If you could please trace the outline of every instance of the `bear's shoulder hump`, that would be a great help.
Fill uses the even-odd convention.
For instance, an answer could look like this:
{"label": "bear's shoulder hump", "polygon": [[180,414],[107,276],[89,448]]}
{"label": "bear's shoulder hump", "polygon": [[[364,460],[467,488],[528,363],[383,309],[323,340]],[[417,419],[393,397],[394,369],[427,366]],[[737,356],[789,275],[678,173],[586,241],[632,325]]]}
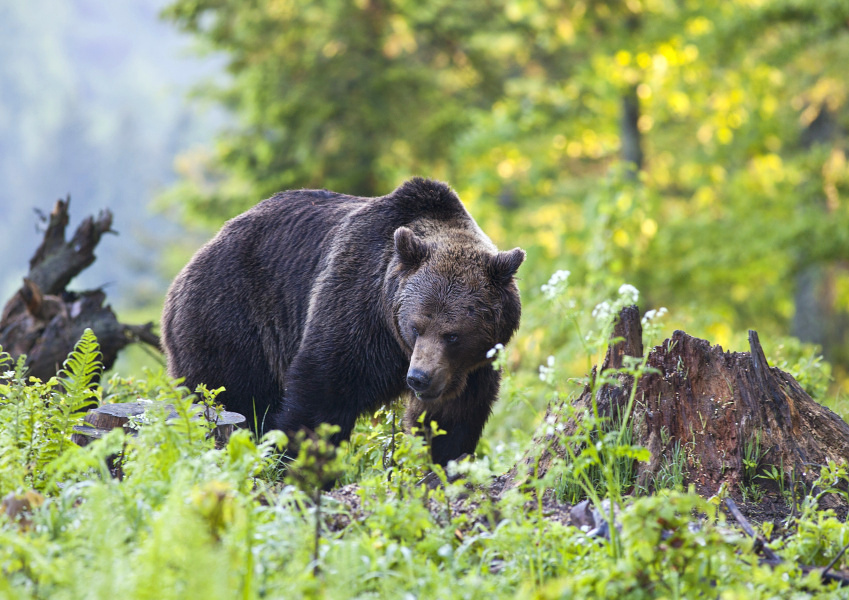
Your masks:
{"label": "bear's shoulder hump", "polygon": [[406,181],[385,198],[391,201],[400,209],[417,213],[422,216],[426,215],[441,218],[446,218],[466,213],[462,203],[456,193],[446,183],[426,178],[416,177]]}

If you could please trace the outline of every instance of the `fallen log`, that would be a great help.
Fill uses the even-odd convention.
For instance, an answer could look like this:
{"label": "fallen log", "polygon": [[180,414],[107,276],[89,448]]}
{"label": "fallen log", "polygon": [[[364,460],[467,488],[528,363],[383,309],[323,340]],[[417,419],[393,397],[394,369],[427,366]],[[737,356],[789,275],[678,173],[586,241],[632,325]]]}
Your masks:
{"label": "fallen log", "polygon": [[[142,417],[148,409],[158,409],[170,411],[166,420],[176,419],[178,415],[173,405],[161,402],[135,401],[136,402],[104,404],[96,408],[89,410],[82,425],[75,426],[72,441],[81,446],[85,446],[92,441],[101,438],[111,430],[119,427],[129,434],[137,433],[130,419]],[[193,419],[204,418],[214,424],[213,433],[218,447],[225,446],[236,425],[243,425],[246,419],[242,414],[226,411],[217,411],[212,407],[195,403],[191,408],[194,413]]]}
{"label": "fallen log", "polygon": [[104,234],[113,233],[111,211],[103,210],[96,218],[89,216],[78,226],[70,240],[66,240],[65,231],[68,224],[70,198],[57,201],[50,215],[41,215],[46,225],[42,241],[30,261],[29,271],[21,287],[6,304],[0,316],[0,346],[14,358],[25,355],[29,374],[45,381],[56,373],[86,328],[93,329],[101,348],[103,365],[106,370],[113,365],[119,351],[131,343],[138,342],[159,350],[159,338],[153,331],[153,323],[142,325],[121,324],[106,301],[106,296],[102,289],[79,292],[68,291],[66,287],[73,278],[95,261],[94,250]]}
{"label": "fallen log", "polygon": [[[692,484],[702,496],[714,495],[724,483],[733,491],[755,483],[773,492],[800,484],[810,486],[828,461],[845,463],[849,455],[849,425],[838,416],[813,400],[789,374],[768,365],[756,332],[749,331],[750,352],[730,352],[677,330],[671,337],[649,351],[645,362],[651,370],[637,381],[632,418],[633,443],[650,449],[650,462],[637,464],[637,485],[651,490],[661,469],[672,460],[684,460],[684,485]],[[599,414],[611,422],[624,413],[634,382],[630,376],[619,373],[616,385],[604,385],[595,391],[588,385],[572,403],[577,411],[563,411],[565,401],[548,407],[545,426],[537,434],[531,447],[542,448],[528,453],[509,475],[513,484],[527,477],[542,477],[557,459],[567,459],[568,453],[562,442],[574,432],[577,423],[564,415],[580,415],[593,408],[593,395]],[[600,372],[621,367],[625,356],[643,357],[639,309],[632,305],[621,312],[612,337],[618,341],[610,346]],[[564,435],[551,434],[552,429],[560,429]],[[770,479],[765,473],[778,474]]]}

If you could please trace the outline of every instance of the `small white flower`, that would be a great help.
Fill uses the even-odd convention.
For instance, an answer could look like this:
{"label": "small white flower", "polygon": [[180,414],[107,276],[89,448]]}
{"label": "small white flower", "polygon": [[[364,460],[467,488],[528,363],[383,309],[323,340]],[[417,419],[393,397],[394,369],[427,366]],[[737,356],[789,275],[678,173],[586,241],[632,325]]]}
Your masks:
{"label": "small white flower", "polygon": [[571,272],[567,270],[558,270],[550,277],[549,284],[554,285],[567,281],[569,276],[570,276]]}
{"label": "small white flower", "polygon": [[548,299],[552,300],[565,291],[567,280],[571,273],[567,270],[557,270],[550,278],[547,284],[541,285],[541,290]]}
{"label": "small white flower", "polygon": [[655,319],[656,315],[656,310],[650,310],[646,312],[641,321],[643,325],[644,325]]}
{"label": "small white flower", "polygon": [[668,311],[664,306],[660,308],[647,311],[643,317],[642,324],[645,325],[656,319],[662,318]]}
{"label": "small white flower", "polygon": [[609,320],[612,315],[612,309],[610,303],[606,301],[600,303],[593,309],[592,314],[593,317],[600,321],[605,321]]}
{"label": "small white flower", "polygon": [[486,354],[487,358],[491,358],[495,356],[498,352],[502,351],[504,348],[503,344],[499,343],[497,343],[494,347],[489,350]]}
{"label": "small white flower", "polygon": [[554,379],[555,370],[554,365],[554,356],[549,356],[547,361],[547,365],[539,365],[539,377],[541,381],[548,383],[552,383]]}
{"label": "small white flower", "polygon": [[639,297],[639,291],[632,285],[628,284],[624,284],[620,286],[618,293],[621,297],[627,301],[632,304],[636,303]]}
{"label": "small white flower", "polygon": [[5,379],[10,379],[14,377],[15,376],[15,372],[10,370],[2,373],[2,378]]}

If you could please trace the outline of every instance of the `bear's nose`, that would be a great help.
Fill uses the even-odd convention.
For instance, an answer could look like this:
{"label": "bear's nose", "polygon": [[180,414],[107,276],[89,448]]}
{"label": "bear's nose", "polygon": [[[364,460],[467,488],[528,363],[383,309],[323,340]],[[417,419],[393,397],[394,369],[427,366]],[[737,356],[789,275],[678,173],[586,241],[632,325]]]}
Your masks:
{"label": "bear's nose", "polygon": [[407,382],[410,388],[417,392],[423,392],[430,386],[431,380],[430,376],[424,372],[418,369],[409,369],[407,377]]}

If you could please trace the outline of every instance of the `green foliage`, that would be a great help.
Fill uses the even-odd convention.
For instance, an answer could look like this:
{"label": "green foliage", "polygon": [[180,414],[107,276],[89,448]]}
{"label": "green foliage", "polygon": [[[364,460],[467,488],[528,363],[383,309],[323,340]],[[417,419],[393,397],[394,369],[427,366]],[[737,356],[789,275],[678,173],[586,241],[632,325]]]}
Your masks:
{"label": "green foliage", "polygon": [[236,113],[241,126],[221,136],[213,158],[200,165],[175,193],[188,200],[193,215],[213,218],[231,215],[278,191],[291,188],[322,187],[367,195],[385,194],[403,174],[439,171],[452,144],[468,125],[470,108],[486,106],[499,89],[504,75],[496,57],[487,52],[488,43],[503,29],[504,17],[488,7],[442,1],[424,4],[412,2],[340,1],[310,5],[265,0],[249,5],[236,1],[174,1],[163,14],[202,41],[204,49],[226,52],[231,78],[226,85],[207,92]]}
{"label": "green foliage", "polygon": [[656,491],[667,489],[678,491],[683,491],[683,483],[687,474],[687,466],[685,453],[679,440],[675,440],[667,454],[664,454],[661,464],[653,481],[653,486]]}
{"label": "green foliage", "polygon": [[[449,178],[487,233],[501,246],[521,245],[528,253],[520,283],[527,308],[522,337],[532,349],[513,358],[532,368],[541,363],[540,347],[558,350],[558,331],[537,308],[540,286],[555,269],[569,269],[575,283],[598,294],[600,286],[625,279],[642,289],[651,303],[670,307],[676,327],[728,347],[738,331],[756,328],[764,340],[794,334],[822,345],[840,383],[847,376],[846,308],[849,304],[849,275],[842,261],[849,248],[849,163],[845,136],[849,93],[842,68],[849,56],[847,3],[806,0],[659,2],[609,0],[573,3],[496,1],[492,3],[376,1],[313,3],[174,0],[165,14],[210,50],[225,53],[232,78],[209,95],[234,111],[241,124],[225,134],[210,161],[190,169],[170,199],[193,218],[220,221],[280,189],[317,186],[353,193],[386,193],[410,173]],[[630,136],[639,135],[645,160],[637,176],[620,158]],[[637,135],[623,128],[621,117],[624,99],[637,101]],[[814,370],[806,388],[819,395],[827,383]]]}
{"label": "green foliage", "polygon": [[[5,371],[1,378],[8,383],[0,385],[0,435],[2,447],[6,449],[0,459],[0,495],[28,488],[43,490],[48,482],[48,466],[66,451],[77,450],[71,441],[74,425],[80,423],[86,409],[99,403],[100,391],[95,382],[100,370],[100,349],[93,332],[87,328],[65,362],[59,378],[52,378],[46,382],[26,377],[25,356],[20,357],[12,370]],[[0,370],[11,366],[11,358],[3,352],[0,356]]]}
{"label": "green foliage", "polygon": [[[279,432],[256,441],[247,429],[234,432],[224,448],[215,449],[210,422],[193,418],[192,399],[213,403],[216,392],[200,387],[195,394],[155,371],[142,379],[113,376],[102,388],[94,378],[97,344],[86,334],[65,365],[61,378],[46,383],[24,378],[23,365],[0,353],[3,383],[0,387],[0,493],[27,502],[17,514],[0,514],[0,593],[9,598],[111,598],[410,597],[598,597],[799,596],[829,592],[812,578],[802,578],[792,567],[794,559],[824,566],[849,542],[849,526],[817,506],[827,494],[846,496],[846,465],[828,464],[810,495],[802,494],[793,534],[771,542],[788,563],[774,571],[758,562],[750,540],[728,529],[713,503],[681,490],[634,498],[626,495],[633,483],[625,466],[647,457],[629,441],[630,406],[616,423],[586,415],[588,425],[563,442],[574,448],[571,460],[555,466],[543,480],[493,496],[489,486],[513,459],[491,446],[476,461],[434,468],[441,485],[431,488],[421,480],[430,468],[424,436],[400,433],[391,409],[359,422],[351,440],[336,449],[326,443],[332,428],[299,438],[298,456],[290,464],[279,463],[288,441]],[[135,436],[118,429],[80,449],[66,440],[70,430],[41,426],[62,413],[58,406],[76,406],[102,397],[106,401],[156,400],[173,404],[178,417],[167,421],[165,411],[152,409],[135,422]],[[548,513],[553,491],[567,476],[599,506],[611,507],[606,516],[618,525],[609,542],[560,523]],[[612,309],[632,300],[637,290],[626,286],[614,301],[600,302],[591,320],[575,312],[576,327],[599,343],[610,330]],[[554,363],[547,363],[525,392],[557,401],[563,381]],[[568,307],[570,294],[578,294],[561,274],[548,285],[552,301]],[[506,353],[497,353],[509,394],[518,394],[515,376],[509,372]],[[319,490],[336,480],[357,482],[336,491],[350,506]],[[642,362],[631,362],[617,375],[639,377],[645,372]],[[591,385],[613,384],[608,376]]]}
{"label": "green foliage", "polygon": [[809,344],[804,344],[795,338],[788,338],[781,341],[770,354],[770,364],[791,374],[812,398],[822,403],[826,402],[828,389],[832,379],[831,373],[832,369],[830,364],[823,359],[821,347]]}
{"label": "green foliage", "polygon": [[[217,450],[208,421],[194,418],[193,399],[212,404],[217,390],[185,390],[158,370],[98,383],[97,346],[86,333],[58,377],[44,383],[26,378],[24,363],[0,354],[0,496],[28,499],[19,514],[0,514],[0,596],[17,598],[518,597],[803,597],[838,593],[794,571],[793,561],[825,566],[849,541],[849,526],[818,506],[828,494],[847,499],[846,465],[828,463],[811,491],[796,487],[800,510],[777,537],[767,523],[762,530],[787,563],[775,571],[758,563],[751,540],[728,529],[713,503],[682,490],[687,448],[673,445],[651,490],[634,490],[633,466],[648,455],[631,441],[635,397],[615,420],[602,418],[594,405],[568,435],[540,417],[545,406],[564,406],[586,384],[594,393],[617,378],[644,376],[642,361],[599,376],[586,376],[602,359],[617,309],[638,300],[635,285],[644,291],[643,306],[666,306],[644,316],[646,343],[657,343],[673,326],[729,347],[746,345],[740,333],[751,326],[780,344],[769,352],[770,363],[790,371],[817,400],[827,400],[830,380],[845,380],[845,341],[821,341],[835,362],[834,374],[815,348],[784,337],[795,317],[804,316],[803,291],[821,300],[816,316],[838,333],[849,290],[846,267],[849,173],[845,140],[828,135],[809,141],[817,119],[833,118],[832,134],[846,128],[847,3],[836,0],[664,2],[409,2],[400,0],[339,2],[174,0],[165,15],[227,61],[230,78],[204,94],[232,110],[237,120],[212,151],[196,152],[177,161],[184,179],[167,199],[193,219],[215,224],[279,189],[312,186],[363,194],[385,193],[410,173],[449,178],[482,226],[500,246],[522,245],[529,255],[522,269],[523,325],[513,345],[498,352],[503,396],[475,461],[434,470],[441,485],[432,490],[421,482],[430,467],[424,438],[401,433],[393,406],[360,420],[350,442],[332,450],[323,434],[302,442],[294,463],[281,462],[284,436],[237,432]],[[117,430],[81,449],[70,443],[70,434],[88,403],[142,400],[173,403],[176,420],[153,408],[134,424],[135,436]],[[493,497],[488,484],[516,463],[539,424],[569,452],[545,477]],[[557,498],[589,498],[614,524],[609,542],[561,524],[549,512]],[[639,174],[619,160],[627,135],[618,123],[624,98],[637,98],[645,162]],[[747,456],[749,494],[765,493],[756,480],[787,484],[782,467],[757,470],[763,452],[753,441]],[[336,478],[345,486],[352,508],[319,491]]]}
{"label": "green foliage", "polygon": [[760,432],[755,432],[755,435],[750,439],[744,441],[743,448],[743,483],[748,485],[754,483],[763,458],[768,453],[769,448],[761,448],[761,437]]}
{"label": "green foliage", "polygon": [[[617,369],[610,368],[598,374],[591,366],[601,364],[612,335],[615,323],[621,309],[638,301],[640,291],[628,284],[622,284],[614,298],[597,302],[589,319],[575,297],[586,296],[588,290],[569,285],[570,272],[557,271],[541,289],[545,297],[565,318],[585,355],[590,376],[583,382],[591,399],[591,406],[578,415],[576,407],[568,400],[563,401],[557,380],[556,358],[552,356],[539,369],[539,379],[555,388],[547,419],[546,435],[558,443],[571,460],[552,471],[558,479],[557,486],[558,496],[572,504],[588,496],[598,508],[604,496],[619,502],[625,492],[633,489],[635,482],[635,462],[649,460],[648,452],[643,448],[632,445],[631,440],[634,424],[631,419],[635,401],[636,385],[631,386],[631,394],[622,412],[609,417],[601,415],[597,403],[598,395],[606,386],[619,387],[623,379],[637,381],[653,370],[647,367],[645,358],[624,357],[623,366]],[[644,320],[647,326],[660,311]],[[567,434],[564,429],[567,422],[574,428]]]}
{"label": "green foliage", "polygon": [[70,411],[75,412],[84,409],[92,397],[96,399],[97,395],[91,388],[101,372],[100,351],[98,342],[92,330],[87,328],[71,353],[68,357],[59,373],[59,380],[66,392],[67,396],[74,400]]}

